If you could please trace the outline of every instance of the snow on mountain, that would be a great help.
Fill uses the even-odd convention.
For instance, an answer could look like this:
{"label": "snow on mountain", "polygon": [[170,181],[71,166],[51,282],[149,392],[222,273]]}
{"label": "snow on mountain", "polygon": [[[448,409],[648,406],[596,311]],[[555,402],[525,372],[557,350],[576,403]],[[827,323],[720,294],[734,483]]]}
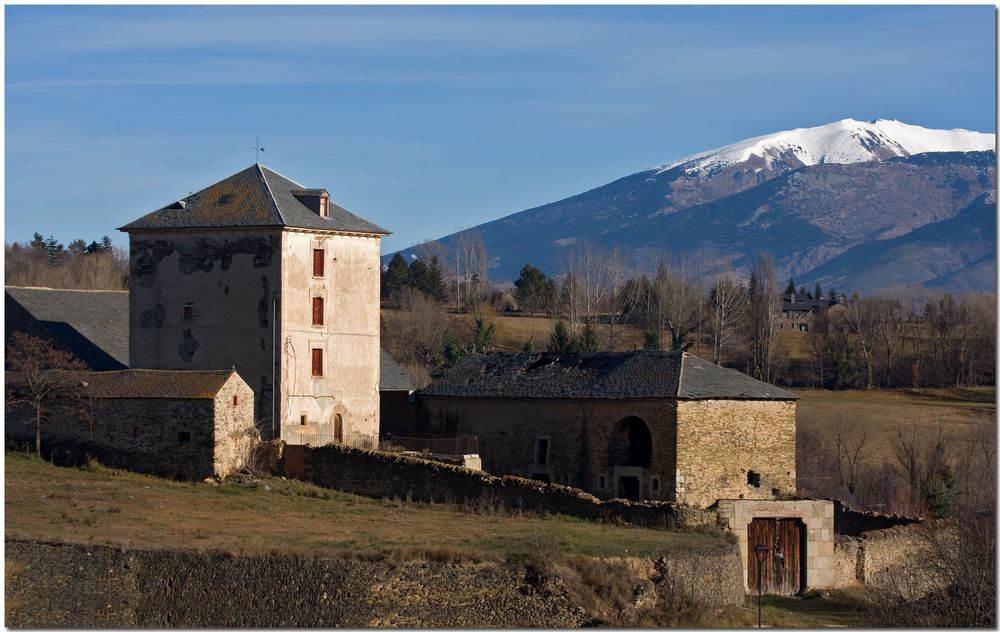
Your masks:
{"label": "snow on mountain", "polygon": [[658,174],[681,165],[689,175],[716,171],[730,165],[746,162],[756,156],[769,166],[778,161],[794,166],[806,166],[825,163],[848,164],[932,152],[967,151],[982,151],[994,149],[996,142],[995,134],[958,129],[946,130],[931,129],[884,119],[868,122],[846,119],[818,127],[794,129],[761,136],[690,156],[655,168]]}

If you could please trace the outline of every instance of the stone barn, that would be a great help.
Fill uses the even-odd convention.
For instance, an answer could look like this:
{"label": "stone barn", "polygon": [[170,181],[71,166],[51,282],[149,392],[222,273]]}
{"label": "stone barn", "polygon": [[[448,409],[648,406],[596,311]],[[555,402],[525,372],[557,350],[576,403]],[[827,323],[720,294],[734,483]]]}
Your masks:
{"label": "stone barn", "polygon": [[673,501],[706,508],[721,498],[772,499],[795,494],[795,394],[682,352],[640,352],[563,354],[545,353],[471,355],[419,393],[418,431],[438,433],[473,433],[479,436],[483,469],[495,474],[513,474],[582,488],[598,496]]}
{"label": "stone barn", "polygon": [[[240,470],[255,444],[253,391],[235,371],[162,371],[133,369],[101,372],[53,372],[66,386],[66,396],[44,407],[46,418],[41,427],[43,451],[58,461],[60,455],[89,453],[107,465],[181,479],[197,480],[214,475],[223,477]],[[35,438],[35,411],[26,404],[9,405],[27,390],[19,373],[6,372],[6,384],[8,405],[5,420],[5,439],[10,442],[33,443]]]}
{"label": "stone barn", "polygon": [[262,165],[255,165],[150,213],[120,228],[130,239],[129,331],[129,359],[131,367],[157,369],[236,369],[255,390],[257,424],[265,438],[280,438],[292,444],[319,443],[374,444],[379,434],[379,371],[380,239],[389,232],[333,203],[326,189],[307,188]]}

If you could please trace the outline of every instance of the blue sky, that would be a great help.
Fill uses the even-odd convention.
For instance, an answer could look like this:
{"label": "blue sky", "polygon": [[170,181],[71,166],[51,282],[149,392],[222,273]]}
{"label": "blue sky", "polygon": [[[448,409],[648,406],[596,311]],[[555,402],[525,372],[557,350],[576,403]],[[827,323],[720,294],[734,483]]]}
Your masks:
{"label": "blue sky", "polygon": [[24,241],[35,231],[65,240],[111,235],[119,246],[127,242],[115,227],[253,164],[255,136],[265,146],[262,163],[307,186],[327,188],[335,201],[394,232],[382,242],[385,253],[596,187],[623,176],[700,151],[778,130],[819,125],[845,118],[892,118],[923,126],[995,132],[996,88],[994,6],[909,6],[740,7],[420,6],[5,6],[5,239]]}

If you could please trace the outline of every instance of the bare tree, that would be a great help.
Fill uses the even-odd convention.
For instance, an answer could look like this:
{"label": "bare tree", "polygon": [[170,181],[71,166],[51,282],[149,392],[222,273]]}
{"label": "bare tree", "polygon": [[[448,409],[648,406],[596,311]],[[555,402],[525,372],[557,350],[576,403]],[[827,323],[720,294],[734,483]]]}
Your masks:
{"label": "bare tree", "polygon": [[847,310],[848,322],[860,345],[864,360],[864,384],[867,389],[873,388],[873,363],[876,341],[879,331],[880,310],[878,301],[861,299],[856,292],[845,304]]}
{"label": "bare tree", "polygon": [[835,441],[840,467],[840,482],[852,496],[856,494],[860,478],[862,461],[864,457],[864,449],[868,439],[867,428],[859,435],[848,436],[843,432],[838,432],[835,437]]}
{"label": "bare tree", "polygon": [[604,258],[604,262],[608,284],[607,300],[608,304],[608,336],[607,351],[613,351],[620,339],[623,329],[623,325],[627,322],[637,303],[637,285],[629,282],[628,275],[627,257],[617,248],[613,248]]}
{"label": "bare tree", "polygon": [[709,299],[710,317],[714,363],[720,364],[722,355],[736,337],[737,333],[737,328],[743,317],[747,304],[747,297],[746,290],[735,276],[731,274],[726,274],[719,277],[709,293]]}
{"label": "bare tree", "polygon": [[776,348],[780,311],[780,298],[773,261],[768,253],[760,253],[754,265],[748,290],[748,305],[746,323],[746,336],[750,347],[753,377],[768,382],[772,380],[772,364]]}
{"label": "bare tree", "polygon": [[35,425],[35,452],[41,456],[41,431],[43,423],[49,419],[48,408],[58,400],[77,399],[82,385],[77,371],[84,371],[88,368],[68,352],[54,348],[51,342],[19,332],[13,332],[6,348],[6,361],[9,369],[18,374],[6,383],[6,406],[10,408],[25,403],[33,409]]}

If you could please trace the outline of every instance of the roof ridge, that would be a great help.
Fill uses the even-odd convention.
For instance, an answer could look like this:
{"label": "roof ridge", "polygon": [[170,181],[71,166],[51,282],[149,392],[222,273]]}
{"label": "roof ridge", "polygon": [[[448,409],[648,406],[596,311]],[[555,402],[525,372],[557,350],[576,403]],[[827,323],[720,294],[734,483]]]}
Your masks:
{"label": "roof ridge", "polygon": [[264,183],[271,201],[278,215],[280,221],[280,225],[284,226],[288,224],[276,199],[266,176],[263,171],[264,166],[259,163],[255,163],[254,165],[257,169],[260,176]]}
{"label": "roof ridge", "polygon": [[45,290],[65,292],[117,293],[128,294],[128,290],[114,290],[96,289],[74,288],[58,288],[43,286],[30,286],[4,285],[5,291],[10,289]]}

